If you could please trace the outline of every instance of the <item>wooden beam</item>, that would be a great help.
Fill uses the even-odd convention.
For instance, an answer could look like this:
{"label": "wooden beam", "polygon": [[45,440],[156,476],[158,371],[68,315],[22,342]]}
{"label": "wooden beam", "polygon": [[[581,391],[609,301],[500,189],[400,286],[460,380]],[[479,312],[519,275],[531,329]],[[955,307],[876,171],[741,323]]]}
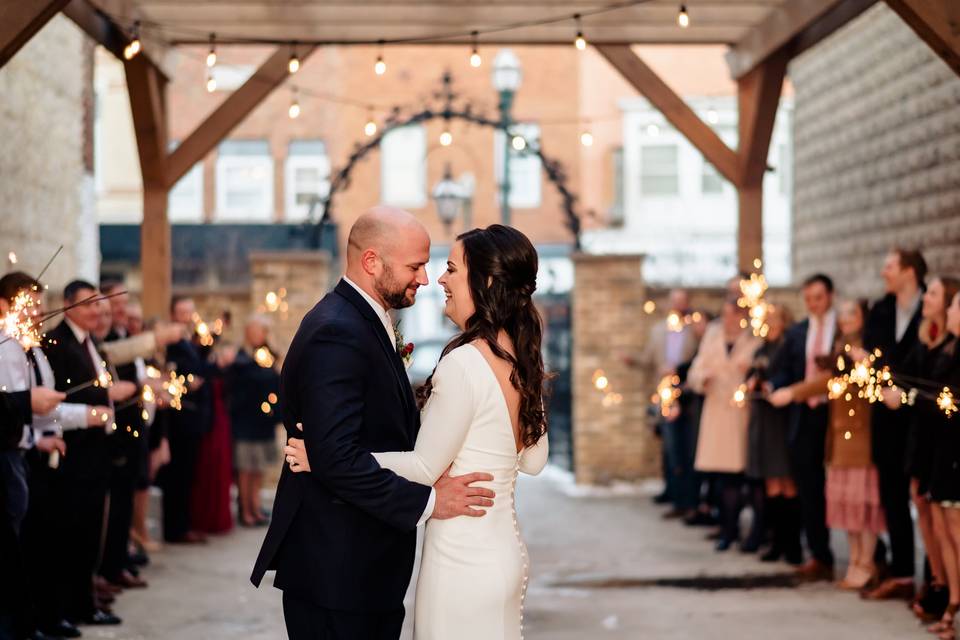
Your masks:
{"label": "wooden beam", "polygon": [[725,178],[735,185],[740,183],[739,167],[736,153],[730,149],[709,125],[703,122],[689,106],[647,65],[634,52],[629,45],[595,45],[595,49],[609,61],[614,68],[658,109],[673,126],[684,135]]}
{"label": "wooden beam", "polygon": [[795,57],[817,44],[879,2],[881,0],[845,0],[828,11],[795,38],[789,45],[791,57]]}
{"label": "wooden beam", "polygon": [[886,0],[888,4],[920,38],[924,40],[956,73],[960,75],[960,10],[957,6],[959,0]]}
{"label": "wooden beam", "polygon": [[767,18],[753,28],[727,52],[726,57],[732,77],[738,79],[744,76],[769,56],[785,46],[829,11],[845,0],[790,0],[770,12]]}
{"label": "wooden beam", "polygon": [[0,0],[0,69],[66,5],[69,0]]}
{"label": "wooden beam", "polygon": [[[167,164],[167,184],[170,188],[199,161],[211,151],[269,94],[289,77],[288,65],[290,54],[290,47],[283,46],[278,48],[242,86],[235,91],[170,154]],[[298,55],[303,62],[316,48],[311,46],[298,49]]]}
{"label": "wooden beam", "polygon": [[140,248],[141,253],[142,303],[146,317],[166,318],[172,287],[172,256],[170,227],[167,216],[168,189],[166,176],[167,116],[165,97],[166,80],[157,68],[144,56],[138,56],[124,63],[143,181],[143,217]]}
{"label": "wooden beam", "polygon": [[[117,59],[124,61],[123,50],[130,42],[128,35],[106,14],[87,0],[70,0],[63,10],[64,14],[69,18],[92,39],[114,55]],[[150,52],[142,51],[137,57],[143,57],[160,70],[166,80],[170,79],[170,75]]]}

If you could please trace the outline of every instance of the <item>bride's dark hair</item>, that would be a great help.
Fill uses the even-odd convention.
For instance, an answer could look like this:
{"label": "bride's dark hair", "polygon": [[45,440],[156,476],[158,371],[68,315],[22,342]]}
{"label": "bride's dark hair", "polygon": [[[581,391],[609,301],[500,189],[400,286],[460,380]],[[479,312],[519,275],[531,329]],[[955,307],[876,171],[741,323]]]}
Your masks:
{"label": "bride's dark hair", "polygon": [[[468,282],[476,312],[466,320],[464,331],[452,339],[444,348],[441,359],[454,349],[479,339],[484,341],[495,355],[513,365],[510,381],[520,394],[519,420],[522,444],[526,447],[533,446],[547,432],[544,408],[544,383],[546,378],[541,351],[543,329],[541,317],[532,299],[536,286],[538,258],[535,248],[526,236],[513,228],[495,224],[483,229],[475,229],[462,234],[456,239],[462,242],[468,275]],[[504,330],[513,342],[515,357],[499,346],[497,339],[500,330]],[[433,374],[416,393],[421,408],[431,394]]]}

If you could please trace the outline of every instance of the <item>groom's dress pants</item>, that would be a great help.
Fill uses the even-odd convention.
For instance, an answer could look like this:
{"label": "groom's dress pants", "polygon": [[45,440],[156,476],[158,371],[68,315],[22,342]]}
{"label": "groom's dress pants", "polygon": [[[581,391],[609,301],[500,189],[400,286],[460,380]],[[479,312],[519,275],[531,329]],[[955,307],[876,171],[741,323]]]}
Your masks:
{"label": "groom's dress pants", "polygon": [[330,610],[283,592],[283,609],[289,640],[397,640],[400,635],[404,618],[404,608],[388,613],[361,613]]}

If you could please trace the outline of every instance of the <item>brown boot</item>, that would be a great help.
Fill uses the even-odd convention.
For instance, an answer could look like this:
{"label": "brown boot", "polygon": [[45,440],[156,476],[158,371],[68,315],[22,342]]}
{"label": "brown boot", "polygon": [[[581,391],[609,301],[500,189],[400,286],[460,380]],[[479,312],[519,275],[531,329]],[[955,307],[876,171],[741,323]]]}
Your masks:
{"label": "brown boot", "polygon": [[874,589],[865,591],[860,594],[862,598],[868,600],[894,600],[899,599],[909,601],[914,597],[915,591],[915,586],[912,579],[903,579],[898,578],[886,580]]}
{"label": "brown boot", "polygon": [[796,574],[797,578],[803,582],[834,581],[834,569],[832,565],[828,565],[816,559],[811,559],[797,569]]}

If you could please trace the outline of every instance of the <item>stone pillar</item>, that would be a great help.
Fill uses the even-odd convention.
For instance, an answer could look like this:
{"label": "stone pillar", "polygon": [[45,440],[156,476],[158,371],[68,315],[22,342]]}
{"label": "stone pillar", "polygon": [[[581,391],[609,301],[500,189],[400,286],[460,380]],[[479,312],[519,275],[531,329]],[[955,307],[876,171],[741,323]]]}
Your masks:
{"label": "stone pillar", "polygon": [[[288,252],[265,252],[251,253],[251,306],[256,311],[265,314],[273,320],[272,345],[284,355],[303,317],[331,288],[331,257],[327,251],[292,251]],[[276,294],[281,307],[271,312],[267,306],[267,297],[270,292]],[[244,319],[240,318],[236,320],[242,328]]]}
{"label": "stone pillar", "polygon": [[[607,484],[614,480],[635,480],[659,475],[660,446],[648,426],[646,412],[650,396],[656,384],[649,373],[626,365],[622,356],[639,354],[649,332],[649,315],[645,313],[646,289],[642,276],[643,255],[602,256],[579,254],[574,256],[575,282],[572,301],[573,315],[573,432],[575,477],[579,484]],[[594,378],[602,371],[608,382],[607,390],[598,390]]]}

